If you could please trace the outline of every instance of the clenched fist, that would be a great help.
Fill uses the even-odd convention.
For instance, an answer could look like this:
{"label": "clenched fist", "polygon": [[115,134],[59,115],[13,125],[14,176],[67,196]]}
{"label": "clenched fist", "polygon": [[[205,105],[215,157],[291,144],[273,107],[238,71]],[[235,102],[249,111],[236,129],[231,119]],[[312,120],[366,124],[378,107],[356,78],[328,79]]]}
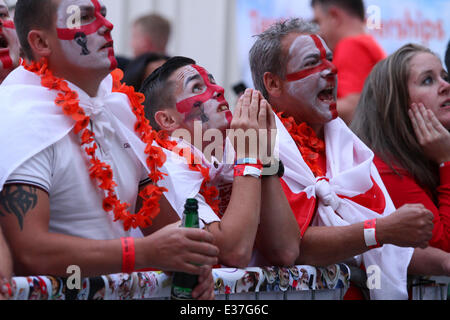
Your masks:
{"label": "clenched fist", "polygon": [[401,247],[426,248],[431,238],[434,225],[433,223],[434,215],[421,204],[407,204],[402,207],[390,215],[377,221],[377,239],[383,244],[392,244]]}

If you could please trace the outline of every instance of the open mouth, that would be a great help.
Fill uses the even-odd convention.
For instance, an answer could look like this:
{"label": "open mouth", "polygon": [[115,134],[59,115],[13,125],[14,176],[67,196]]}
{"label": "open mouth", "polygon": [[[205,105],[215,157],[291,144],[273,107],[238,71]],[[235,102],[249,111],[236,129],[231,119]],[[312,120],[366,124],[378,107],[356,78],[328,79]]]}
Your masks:
{"label": "open mouth", "polygon": [[108,42],[99,49],[99,51],[106,49],[113,48],[114,41],[113,43],[113,41],[109,41],[111,42]]}
{"label": "open mouth", "polygon": [[4,35],[2,34],[0,34],[0,49],[4,49],[8,48],[9,43],[8,42],[8,41]]}
{"label": "open mouth", "polygon": [[329,87],[324,90],[320,91],[318,95],[318,99],[324,102],[326,102],[330,103],[335,101],[334,87]]}
{"label": "open mouth", "polygon": [[219,106],[217,110],[219,112],[223,112],[230,111],[229,106],[228,104],[223,104],[219,105]]}
{"label": "open mouth", "polygon": [[441,108],[450,107],[450,100],[447,101],[441,105]]}

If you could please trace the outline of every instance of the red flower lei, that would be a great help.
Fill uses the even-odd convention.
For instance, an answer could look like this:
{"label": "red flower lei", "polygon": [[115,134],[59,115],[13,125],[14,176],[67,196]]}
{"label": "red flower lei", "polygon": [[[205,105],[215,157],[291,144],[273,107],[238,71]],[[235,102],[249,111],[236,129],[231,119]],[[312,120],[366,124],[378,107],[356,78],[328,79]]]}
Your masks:
{"label": "red flower lei", "polygon": [[129,99],[131,108],[137,119],[135,126],[136,133],[147,146],[145,152],[148,156],[147,163],[150,170],[149,178],[154,182],[139,193],[143,201],[141,210],[134,215],[126,211],[131,206],[126,203],[121,203],[114,190],[117,185],[114,181],[112,168],[107,164],[102,162],[95,156],[95,152],[98,147],[94,139],[95,134],[87,129],[90,119],[79,105],[79,100],[77,92],[71,90],[65,80],[54,76],[48,68],[47,60],[43,59],[39,62],[34,62],[30,64],[23,62],[23,67],[27,70],[34,73],[40,77],[42,86],[59,92],[55,100],[55,104],[61,107],[65,115],[69,116],[76,122],[74,128],[75,134],[80,134],[81,146],[92,144],[92,148],[86,146],[85,151],[90,158],[89,174],[92,179],[98,182],[98,187],[106,192],[107,196],[103,201],[103,209],[107,212],[113,212],[115,221],[122,221],[125,231],[139,227],[146,228],[152,225],[152,221],[160,212],[159,202],[162,194],[168,190],[155,185],[166,175],[158,170],[167,161],[164,152],[158,147],[152,145],[154,141],[158,142],[161,138],[151,127],[145,116],[144,108],[142,104],[145,98],[142,94],[135,92],[133,87],[126,86],[119,81],[123,78],[123,72],[117,69],[111,73],[113,77],[113,92],[119,92],[127,95]]}
{"label": "red flower lei", "polygon": [[[178,151],[178,155],[186,159],[190,170],[199,172],[202,174],[203,180],[200,190],[200,194],[205,198],[205,202],[212,208],[216,215],[220,217],[219,206],[220,200],[216,198],[218,198],[219,194],[217,187],[208,185],[211,181],[209,174],[210,169],[199,164],[195,164],[195,157],[193,153],[188,149],[181,149]],[[175,150],[177,143],[171,142],[168,140],[169,134],[163,130],[159,132],[161,138],[158,142],[162,147],[167,149],[175,153],[177,153]],[[187,154],[190,154],[190,159],[187,159]]]}
{"label": "red flower lei", "polygon": [[325,153],[325,144],[322,140],[318,138],[314,130],[305,123],[301,123],[299,126],[295,121],[294,118],[285,116],[283,112],[277,113],[277,114],[283,124],[295,142],[304,160],[317,178],[325,175],[319,164],[319,155]]}

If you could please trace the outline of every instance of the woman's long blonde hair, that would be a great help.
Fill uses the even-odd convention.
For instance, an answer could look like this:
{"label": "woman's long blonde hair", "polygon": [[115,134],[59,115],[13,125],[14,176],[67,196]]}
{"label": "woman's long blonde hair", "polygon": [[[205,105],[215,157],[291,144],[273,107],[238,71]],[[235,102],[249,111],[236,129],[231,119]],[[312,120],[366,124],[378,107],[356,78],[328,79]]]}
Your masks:
{"label": "woman's long blonde hair", "polygon": [[406,44],[387,58],[376,65],[367,79],[352,123],[351,128],[359,137],[380,158],[393,169],[397,166],[407,170],[419,184],[432,192],[436,198],[436,189],[439,184],[438,166],[425,156],[414,132],[408,113],[411,103],[408,88],[408,82],[410,74],[410,61],[418,53],[433,53],[428,48],[414,44]]}

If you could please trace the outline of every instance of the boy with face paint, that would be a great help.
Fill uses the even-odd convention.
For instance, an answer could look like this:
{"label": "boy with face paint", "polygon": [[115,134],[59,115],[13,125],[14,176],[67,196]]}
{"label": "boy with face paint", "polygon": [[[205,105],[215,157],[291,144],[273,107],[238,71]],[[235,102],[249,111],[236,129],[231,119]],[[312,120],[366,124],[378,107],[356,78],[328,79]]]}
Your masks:
{"label": "boy with face paint", "polygon": [[[76,132],[75,122],[57,104],[60,99],[70,99],[67,106],[78,103],[90,120],[88,124],[96,144],[95,158],[111,167],[117,195],[121,202],[129,204],[128,212],[139,212],[138,195],[149,183],[145,151],[146,145],[135,132],[136,115],[131,111],[129,95],[113,91],[113,79],[109,74],[116,66],[111,35],[112,25],[106,18],[106,8],[98,0],[19,0],[16,5],[15,22],[22,47],[28,61],[40,64],[39,71],[44,72],[43,58],[47,61],[47,67],[61,82],[66,81],[70,95],[43,87],[47,80],[21,66],[10,74],[0,89],[1,105],[0,146],[5,151],[0,158],[0,223],[10,244],[15,261],[15,275],[49,274],[65,277],[68,266],[76,265],[81,268],[83,278],[150,268],[161,270],[187,272],[199,275],[199,284],[193,293],[194,298],[209,299],[214,297],[211,266],[217,263],[218,248],[213,244],[213,236],[206,231],[178,228],[175,224],[146,237],[137,229],[128,230],[123,223],[107,212],[104,192],[91,177],[89,159],[80,146],[80,138]],[[170,205],[162,199],[159,207],[163,215]],[[170,171],[170,161],[163,162],[162,172]]]}
{"label": "boy with face paint", "polygon": [[[175,57],[168,61],[145,80],[141,91],[147,96],[145,104],[147,115],[158,128],[175,137],[180,130],[186,132],[196,140],[196,135],[206,136],[211,131],[218,133],[220,150],[224,152],[223,156],[206,152],[207,148],[211,141],[205,138],[199,143],[189,142],[184,134],[182,140],[176,140],[180,147],[187,147],[208,171],[209,185],[217,187],[220,201],[219,212],[215,212],[210,203],[206,201],[201,192],[197,191],[196,196],[200,203],[199,214],[202,226],[213,234],[220,250],[219,259],[220,264],[230,267],[245,268],[249,266],[293,265],[298,253],[300,237],[299,230],[282,189],[277,175],[263,177],[248,175],[240,176],[233,173],[240,159],[257,158],[260,153],[253,154],[247,141],[247,147],[235,148],[237,155],[227,147],[230,140],[224,139],[230,128],[235,130],[237,136],[243,135],[245,130],[268,131],[274,127],[274,119],[267,101],[263,99],[258,91],[248,89],[238,102],[233,115],[224,96],[224,89],[217,85],[212,75],[189,58]],[[174,208],[171,216],[167,215],[158,217],[154,229],[181,219],[183,199],[170,191],[165,195]],[[191,183],[184,176],[193,174],[189,168],[180,163],[176,173],[179,180],[178,184]],[[267,146],[262,142],[262,148]]]}
{"label": "boy with face paint", "polygon": [[[373,163],[373,154],[345,125],[336,112],[336,69],[331,62],[332,54],[321,37],[317,36],[315,26],[298,19],[291,19],[274,25],[259,36],[250,52],[250,59],[254,83],[277,112],[284,112],[277,120],[280,147],[279,153],[285,167],[285,174],[282,180],[283,188],[301,229],[302,240],[297,264],[326,265],[342,262],[379,266],[381,270],[381,289],[369,291],[372,299],[407,299],[406,276],[408,272],[448,274],[449,270],[444,268],[449,259],[430,250],[415,250],[407,247],[426,248],[432,232],[432,213],[421,205],[408,205],[396,210]],[[419,269],[425,260],[432,267]],[[293,131],[297,124],[301,132]]]}
{"label": "boy with face paint", "polygon": [[16,33],[14,23],[10,17],[9,13],[8,8],[4,0],[0,0],[0,83],[2,83],[6,76],[19,65],[20,53],[20,49],[19,44]]}

